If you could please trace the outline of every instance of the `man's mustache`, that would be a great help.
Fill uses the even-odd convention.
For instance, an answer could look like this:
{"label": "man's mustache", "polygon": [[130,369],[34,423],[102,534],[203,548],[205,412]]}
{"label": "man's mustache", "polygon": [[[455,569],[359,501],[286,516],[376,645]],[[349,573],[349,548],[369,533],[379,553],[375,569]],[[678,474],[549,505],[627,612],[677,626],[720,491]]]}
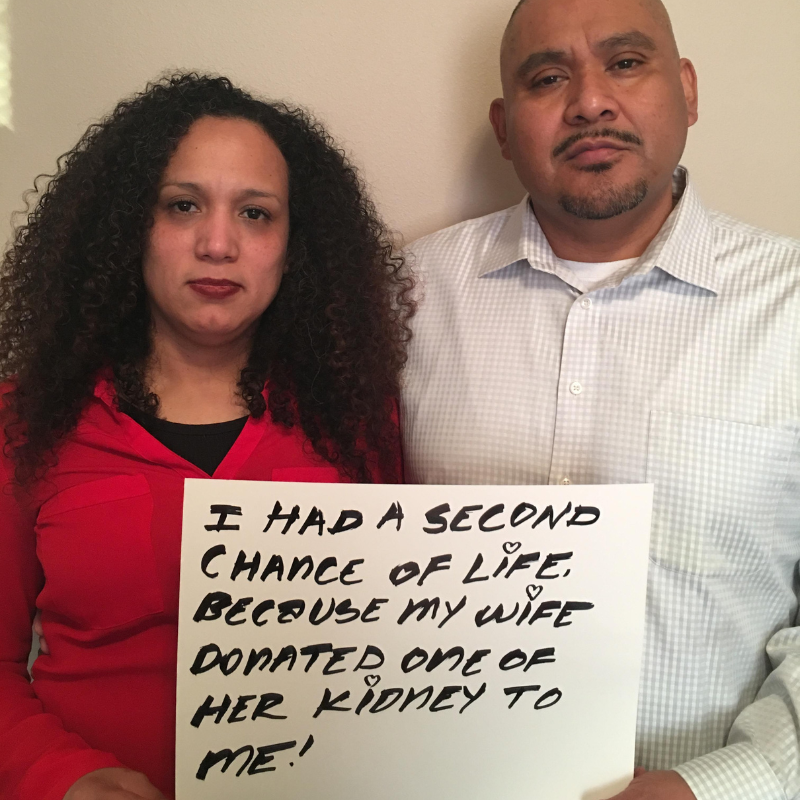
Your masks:
{"label": "man's mustache", "polygon": [[586,138],[599,139],[616,139],[626,144],[641,145],[643,144],[642,140],[633,133],[626,131],[620,131],[609,128],[605,128],[597,130],[577,133],[569,137],[560,143],[553,151],[552,156],[555,158],[562,154],[575,144]]}

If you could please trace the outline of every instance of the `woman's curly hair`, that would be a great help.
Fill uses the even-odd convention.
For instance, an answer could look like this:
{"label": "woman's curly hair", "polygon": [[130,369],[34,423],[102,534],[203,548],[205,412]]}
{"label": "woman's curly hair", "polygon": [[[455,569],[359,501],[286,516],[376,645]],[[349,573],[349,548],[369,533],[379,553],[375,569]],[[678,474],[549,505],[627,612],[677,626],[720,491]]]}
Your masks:
{"label": "woman's curly hair", "polygon": [[[322,127],[303,110],[256,99],[226,79],[189,73],[170,76],[148,85],[143,92],[119,103],[109,117],[90,127],[76,146],[59,159],[57,173],[50,180],[5,254],[0,281],[0,378],[12,381],[6,396],[6,453],[15,460],[17,479],[23,481],[47,468],[59,440],[73,429],[102,369],[111,369],[118,396],[141,410],[156,414],[159,400],[146,385],[145,368],[151,349],[151,322],[142,274],[142,260],[161,177],[180,140],[196,120],[206,116],[241,118],[258,124],[278,146],[289,167],[290,215],[287,267],[279,292],[258,323],[249,359],[239,378],[239,391],[252,416],[260,417],[268,410],[274,422],[287,427],[299,425],[315,451],[355,480],[369,481],[377,466],[384,478],[396,479],[396,424],[392,397],[397,397],[413,305],[410,299],[411,279],[353,168]],[[261,392],[268,385],[268,408]]]}

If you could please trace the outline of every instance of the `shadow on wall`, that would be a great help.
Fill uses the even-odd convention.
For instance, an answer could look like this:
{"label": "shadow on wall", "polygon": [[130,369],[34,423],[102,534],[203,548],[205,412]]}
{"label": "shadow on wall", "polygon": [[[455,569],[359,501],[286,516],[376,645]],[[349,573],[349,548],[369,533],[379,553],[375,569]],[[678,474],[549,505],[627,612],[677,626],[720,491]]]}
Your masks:
{"label": "shadow on wall", "polygon": [[457,209],[461,219],[477,217],[517,204],[525,193],[510,162],[503,158],[489,121],[489,106],[492,100],[501,94],[499,70],[499,50],[501,38],[513,3],[501,3],[499,8],[487,9],[485,20],[480,20],[469,37],[465,37],[459,65],[459,92],[455,106],[463,120],[476,120],[475,133],[470,142],[462,172],[465,177],[464,191],[457,193],[458,202]]}
{"label": "shadow on wall", "polygon": [[493,132],[487,120],[487,127],[473,149],[471,162],[468,168],[469,179],[474,188],[474,196],[471,201],[464,203],[464,218],[480,216],[517,204],[525,194],[525,190],[520,183],[511,164],[502,157]]}
{"label": "shadow on wall", "polygon": [[[18,154],[14,151],[16,143],[15,134],[10,129],[0,126],[0,163],[4,179],[0,183],[0,209],[13,209],[13,217],[25,206],[16,191],[16,184],[11,174],[15,166],[19,161]],[[0,254],[4,252],[11,240],[13,229],[12,212],[8,212],[8,216],[0,210]],[[14,220],[19,223],[21,218]]]}

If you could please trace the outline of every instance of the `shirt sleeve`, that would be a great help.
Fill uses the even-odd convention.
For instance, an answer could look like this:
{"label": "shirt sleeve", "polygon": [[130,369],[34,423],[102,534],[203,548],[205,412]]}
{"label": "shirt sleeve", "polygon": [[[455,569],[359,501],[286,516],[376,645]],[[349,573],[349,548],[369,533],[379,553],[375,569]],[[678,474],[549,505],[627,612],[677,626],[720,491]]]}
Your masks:
{"label": "shirt sleeve", "polygon": [[56,716],[45,712],[29,678],[27,665],[31,644],[31,628],[37,596],[45,579],[37,557],[33,515],[18,504],[7,467],[0,462],[0,610],[0,755],[0,800],[61,800],[69,787],[83,775],[100,768],[123,766],[113,755],[94,750],[78,736],[67,731]]}
{"label": "shirt sleeve", "polygon": [[767,652],[772,670],[753,703],[747,706],[736,719],[731,729],[726,747],[692,760],[676,768],[699,800],[794,800],[800,797],[800,726],[797,718],[800,713],[800,627],[790,627],[775,633],[767,644]]}

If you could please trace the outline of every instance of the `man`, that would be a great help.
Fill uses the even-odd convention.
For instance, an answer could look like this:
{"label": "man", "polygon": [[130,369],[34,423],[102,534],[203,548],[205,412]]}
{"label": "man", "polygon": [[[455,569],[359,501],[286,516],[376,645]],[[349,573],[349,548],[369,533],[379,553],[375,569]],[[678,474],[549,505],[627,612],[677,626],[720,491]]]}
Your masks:
{"label": "man", "polygon": [[412,481],[430,483],[655,483],[647,616],[637,735],[637,774],[620,799],[777,800],[800,797],[800,628],[796,628],[796,574],[800,542],[800,243],[758,230],[704,209],[679,162],[689,128],[697,119],[696,75],[691,63],[678,55],[668,16],[659,0],[523,0],[514,12],[503,41],[501,59],[503,98],[494,101],[489,115],[503,153],[512,162],[530,197],[514,208],[431,235],[413,245],[424,297],[415,325],[403,405],[407,474]]}

